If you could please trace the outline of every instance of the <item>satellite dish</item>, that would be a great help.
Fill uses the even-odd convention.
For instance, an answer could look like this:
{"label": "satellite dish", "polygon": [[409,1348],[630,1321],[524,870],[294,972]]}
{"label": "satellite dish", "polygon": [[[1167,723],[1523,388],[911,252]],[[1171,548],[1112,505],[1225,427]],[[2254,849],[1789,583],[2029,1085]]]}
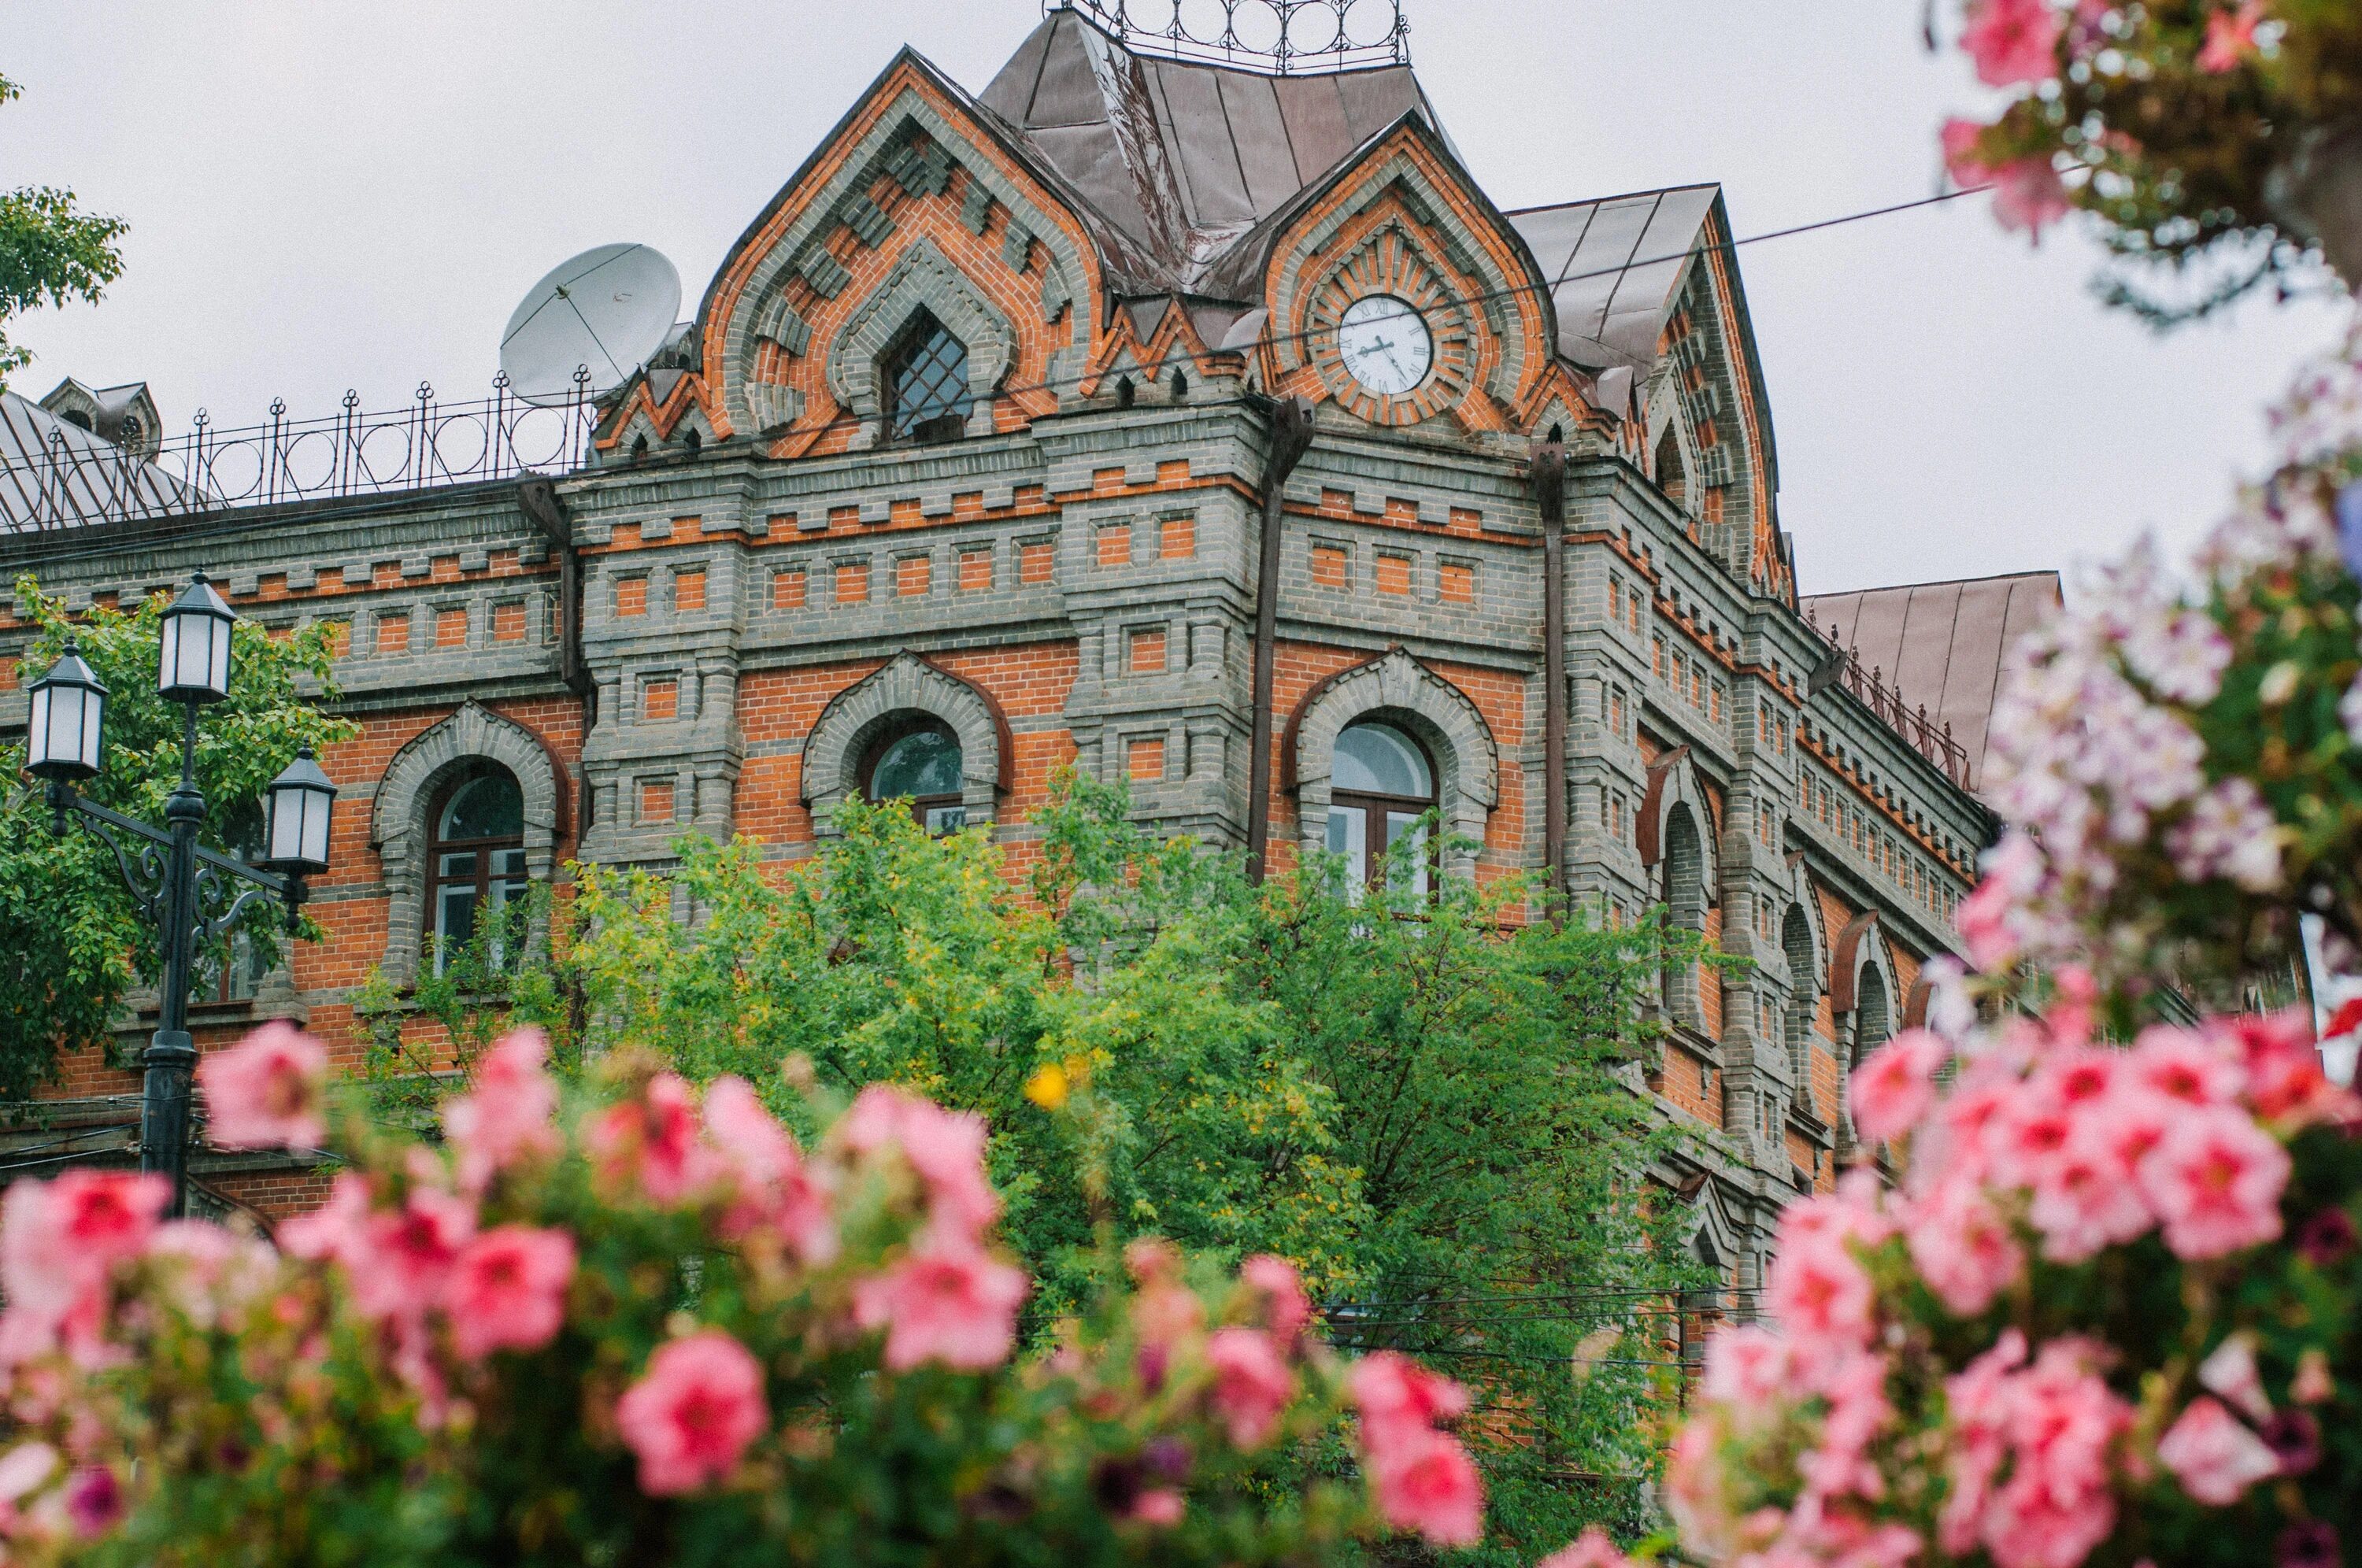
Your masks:
{"label": "satellite dish", "polygon": [[589,369],[588,392],[593,395],[618,389],[661,348],[673,329],[681,300],[681,284],[675,267],[659,252],[639,244],[613,244],[588,250],[554,269],[530,290],[511,316],[502,339],[500,359],[513,392],[527,403],[544,406],[567,403],[577,394],[577,369]]}

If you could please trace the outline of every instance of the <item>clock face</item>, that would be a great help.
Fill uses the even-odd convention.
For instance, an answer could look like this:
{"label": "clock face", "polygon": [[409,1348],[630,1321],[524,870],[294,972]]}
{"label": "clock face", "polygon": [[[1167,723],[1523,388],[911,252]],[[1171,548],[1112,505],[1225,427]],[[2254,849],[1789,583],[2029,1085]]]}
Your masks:
{"label": "clock face", "polygon": [[1355,301],[1341,315],[1339,329],[1340,352],[1346,370],[1364,390],[1382,396],[1400,396],[1410,392],[1426,381],[1433,363],[1434,340],[1421,314],[1405,300],[1387,294],[1373,294]]}

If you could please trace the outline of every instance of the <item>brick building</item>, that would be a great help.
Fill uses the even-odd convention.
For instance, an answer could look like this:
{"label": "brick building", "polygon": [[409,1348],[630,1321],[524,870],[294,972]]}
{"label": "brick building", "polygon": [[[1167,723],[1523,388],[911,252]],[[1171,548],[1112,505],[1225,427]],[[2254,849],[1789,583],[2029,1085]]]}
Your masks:
{"label": "brick building", "polygon": [[[1428,808],[1477,848],[1446,855],[1435,874],[1483,878],[1538,868],[1617,919],[1660,903],[1757,966],[1738,978],[1670,977],[1673,1041],[1646,1074],[1668,1118],[1702,1134],[1672,1184],[1696,1200],[1700,1250],[1751,1283],[1777,1207],[1853,1155],[1841,1099],[1847,1064],[1905,1020],[1991,827],[1972,792],[1977,757],[1941,722],[1982,714],[1968,681],[1930,719],[1807,620],[1779,517],[1772,418],[1720,191],[1707,184],[1504,213],[1473,182],[1392,36],[1378,57],[1214,62],[1122,37],[1084,0],[1054,9],[977,94],[904,51],[754,220],[652,366],[585,415],[581,446],[546,480],[480,468],[229,493],[202,430],[172,473],[148,422],[113,513],[61,521],[19,492],[7,561],[78,602],[142,596],[203,568],[264,624],[340,623],[345,706],[365,733],[336,755],[337,859],[311,904],[328,938],[204,1009],[216,1037],[273,1012],[348,1043],[354,994],[374,967],[405,982],[479,904],[580,860],[662,865],[681,833],[756,834],[780,859],[811,855],[848,795],[914,793],[934,826],[987,824],[1022,866],[1032,810],[1061,764],[1130,783],[1140,816],[1220,845],[1371,854]],[[207,1154],[197,1175],[220,1198],[279,1208],[315,1178],[296,1165]],[[109,437],[71,397],[6,410],[51,451],[96,452]],[[2000,643],[1956,609],[1909,635],[1912,657],[1972,668]],[[96,1055],[77,1063],[51,1119],[101,1111],[137,1080]]]}

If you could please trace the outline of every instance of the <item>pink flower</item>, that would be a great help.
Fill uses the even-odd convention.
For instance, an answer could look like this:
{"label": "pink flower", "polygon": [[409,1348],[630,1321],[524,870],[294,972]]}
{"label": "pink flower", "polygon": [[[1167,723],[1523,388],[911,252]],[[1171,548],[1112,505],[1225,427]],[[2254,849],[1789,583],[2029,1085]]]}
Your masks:
{"label": "pink flower", "polygon": [[588,1139],[591,1155],[610,1180],[627,1184],[635,1180],[648,1202],[668,1208],[695,1197],[717,1178],[721,1169],[712,1151],[701,1144],[690,1088],[678,1075],[664,1072],[650,1079],[641,1099],[622,1101],[607,1109],[590,1126]]}
{"label": "pink flower", "polygon": [[2178,1256],[2192,1260],[2215,1257],[2273,1240],[2282,1232],[2279,1203],[2291,1167],[2286,1150],[2242,1112],[2227,1109],[2191,1115],[2174,1123],[2162,1143],[2140,1163],[2140,1187],[2165,1226],[2165,1241]]}
{"label": "pink flower", "polygon": [[2138,1037],[2126,1066],[2133,1079],[2154,1093],[2183,1106],[2202,1109],[2232,1103],[2242,1090],[2245,1074],[2237,1059],[2209,1035],[2160,1024],[2145,1030]]}
{"label": "pink flower", "polygon": [[1381,1515],[1391,1528],[1416,1531],[1434,1545],[1451,1547],[1473,1545],[1482,1537],[1483,1487],[1473,1463],[1457,1441],[1443,1434],[1430,1431],[1370,1460],[1371,1485]]}
{"label": "pink flower", "polygon": [[1295,1378],[1270,1336],[1261,1331],[1234,1327],[1219,1330],[1209,1338],[1205,1355],[1215,1375],[1211,1403],[1225,1422],[1233,1446],[1250,1451],[1266,1442],[1276,1429],[1280,1415],[1295,1393]]}
{"label": "pink flower", "polygon": [[65,1514],[78,1534],[87,1539],[103,1535],[120,1522],[127,1512],[127,1500],[122,1484],[112,1468],[96,1464],[77,1470],[68,1483],[63,1495]]}
{"label": "pink flower", "polygon": [[2077,1263],[2092,1257],[2105,1247],[2132,1240],[2146,1231],[2155,1220],[2134,1176],[2134,1162],[2162,1134],[2164,1120],[2143,1118],[2145,1096],[2116,1095],[2086,1110],[2077,1121],[2065,1149],[2038,1171],[2028,1220],[2045,1236],[2044,1255],[2056,1262]]}
{"label": "pink flower", "polygon": [[1935,1102],[1934,1075],[1950,1055],[1947,1043],[1926,1029],[1908,1029],[1874,1051],[1857,1066],[1851,1077],[1850,1095],[1856,1128],[1869,1142],[1881,1143],[1894,1139],[1916,1125]]}
{"label": "pink flower", "polygon": [[2255,1358],[2253,1335],[2242,1330],[2228,1336],[2197,1368],[2197,1379],[2203,1387],[2225,1400],[2257,1423],[2268,1420],[2272,1414]]}
{"label": "pink flower", "polygon": [[902,1260],[885,1274],[858,1281],[854,1289],[855,1320],[865,1329],[887,1328],[884,1364],[893,1371],[904,1371],[931,1361],[956,1370],[979,1371],[999,1365],[1011,1353],[1017,1311],[1028,1289],[1024,1273],[997,1261],[972,1241],[932,1231],[922,1234]]}
{"label": "pink flower", "polygon": [[1629,1561],[1596,1525],[1587,1528],[1577,1541],[1541,1559],[1535,1568],[1630,1568]]}
{"label": "pink flower", "polygon": [[116,1264],[142,1253],[157,1228],[158,1217],[171,1197],[170,1184],[160,1176],[74,1168],[48,1182],[22,1179],[10,1186],[0,1208],[0,1282],[10,1304],[54,1323],[100,1289]]}
{"label": "pink flower", "polygon": [[2267,1018],[2248,1017],[2213,1021],[2213,1029],[2243,1061],[2247,1098],[2257,1120],[2290,1129],[2322,1120],[2346,1120],[2354,1114],[2353,1097],[2328,1082],[2306,1011],[2292,1009]]}
{"label": "pink flower", "polygon": [[2256,31],[2267,10],[2261,0],[2247,0],[2235,12],[2217,11],[2209,17],[2205,39],[2194,61],[2201,71],[2213,74],[2226,73],[2235,69],[2246,58],[2257,51]]}
{"label": "pink flower", "polygon": [[1703,1377],[1703,1393],[1709,1401],[1738,1407],[1749,1411],[1767,1407],[1782,1397],[1788,1380],[1789,1362],[1786,1341],[1760,1325],[1749,1324],[1721,1329],[1707,1342]]}
{"label": "pink flower", "polygon": [[315,1148],[326,1136],[324,1108],[327,1055],[323,1043],[284,1021],[272,1021],[248,1034],[237,1046],[204,1056],[195,1072],[205,1097],[208,1139],[225,1149]]}
{"label": "pink flower", "polygon": [[573,1239],[567,1231],[511,1224],[480,1234],[461,1252],[445,1285],[443,1297],[455,1349],[464,1359],[478,1360],[497,1349],[535,1350],[549,1342],[562,1325],[566,1291],[577,1265]]}
{"label": "pink flower", "polygon": [[357,1266],[367,1252],[367,1224],[372,1206],[369,1178],[349,1170],[335,1176],[326,1200],[317,1209],[281,1221],[274,1236],[279,1248],[290,1256],[309,1260],[328,1259],[344,1263],[349,1268]]}
{"label": "pink flower", "polygon": [[1973,0],[1959,45],[1973,60],[1980,81],[1992,87],[2047,81],[2058,72],[2057,49],[2062,28],[2061,19],[2045,0]]}
{"label": "pink flower", "polygon": [[1170,1529],[1179,1526],[1186,1514],[1186,1499],[1180,1492],[1168,1486],[1142,1491],[1132,1504],[1128,1516],[1132,1521],[1158,1529]]}
{"label": "pink flower", "polygon": [[1905,1243],[1923,1279],[1953,1315],[1969,1318],[1982,1313],[2001,1293],[2023,1277],[2025,1255],[2010,1226],[1973,1177],[1955,1176],[1938,1183],[1913,1206],[1904,1226]]}
{"label": "pink flower", "polygon": [[720,1150],[739,1194],[723,1222],[723,1232],[734,1238],[760,1229],[778,1234],[806,1264],[821,1265],[835,1258],[840,1242],[824,1190],[804,1164],[793,1139],[761,1103],[753,1088],[735,1076],[717,1079],[706,1092],[704,1113],[707,1136]]}
{"label": "pink flower", "polygon": [[899,1146],[927,1188],[932,1220],[973,1241],[999,1215],[1000,1205],[985,1174],[983,1160],[988,1132],[981,1118],[970,1113],[947,1111],[933,1102],[887,1085],[873,1085],[862,1091],[838,1125],[837,1134],[855,1154],[868,1154],[889,1143]]}
{"label": "pink flower", "polygon": [[1999,878],[1988,876],[1959,904],[1954,922],[1974,966],[1987,974],[2003,972],[2015,961],[2021,946],[2006,918],[2013,894]]}
{"label": "pink flower", "polygon": [[557,1088],[542,1068],[547,1043],[539,1030],[524,1029],[511,1032],[476,1064],[472,1089],[447,1102],[442,1113],[447,1137],[458,1154],[458,1170],[462,1187],[477,1193],[494,1176],[524,1157],[555,1155],[560,1144],[556,1128]]}
{"label": "pink flower", "polygon": [[2278,1473],[2280,1463],[2268,1446],[2213,1398],[2202,1396],[2192,1401],[2158,1443],[2157,1456],[2192,1498],[2213,1507],[2226,1507],[2236,1501],[2251,1485]]}
{"label": "pink flower", "polygon": [[450,1272],[476,1231],[474,1208],[458,1196],[421,1185],[413,1187],[402,1209],[370,1215],[362,1231],[365,1250],[359,1258],[346,1257],[355,1306],[365,1317],[414,1322],[438,1301]]}
{"label": "pink flower", "polygon": [[1310,1318],[1310,1307],[1295,1266],[1275,1255],[1260,1254],[1248,1258],[1239,1270],[1242,1281],[1265,1297],[1266,1322],[1271,1331],[1283,1346],[1292,1346]]}
{"label": "pink flower", "polygon": [[655,1352],[642,1378],[623,1396],[616,1407],[617,1430],[638,1459],[641,1490],[653,1496],[678,1496],[720,1483],[735,1470],[746,1450],[768,1425],[762,1368],[744,1345],[726,1332],[710,1329],[667,1343]]}
{"label": "pink flower", "polygon": [[1364,1449],[1374,1452],[1390,1452],[1429,1432],[1438,1421],[1463,1414],[1471,1403],[1468,1390],[1453,1380],[1436,1375],[1398,1353],[1380,1351],[1360,1359],[1348,1374],[1348,1389],[1359,1413]]}
{"label": "pink flower", "polygon": [[2070,206],[2064,182],[2049,159],[2044,156],[2032,156],[2009,161],[1993,171],[1995,216],[2004,228],[2025,231],[2038,238],[2041,229],[2066,215]]}
{"label": "pink flower", "polygon": [[1972,1359],[1961,1372],[1945,1379],[1946,1402],[1951,1434],[1947,1471],[1950,1492],[1937,1522],[1939,1544],[1948,1555],[1964,1557],[1977,1543],[1991,1483],[2006,1456],[2011,1375],[2026,1361],[2027,1345],[2020,1330],[2006,1329],[1992,1347]]}
{"label": "pink flower", "polygon": [[1783,1240],[1769,1272],[1767,1303],[1794,1344],[1801,1362],[1824,1362],[1868,1345],[1872,1327],[1873,1297],[1871,1279],[1840,1234],[1821,1232]]}

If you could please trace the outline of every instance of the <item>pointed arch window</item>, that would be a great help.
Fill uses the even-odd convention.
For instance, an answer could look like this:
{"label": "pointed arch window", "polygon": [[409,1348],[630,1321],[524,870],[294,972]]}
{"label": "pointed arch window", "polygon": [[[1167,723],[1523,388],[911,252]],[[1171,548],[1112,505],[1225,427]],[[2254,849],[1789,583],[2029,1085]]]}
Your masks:
{"label": "pointed arch window", "polygon": [[1437,773],[1424,747],[1402,730],[1391,724],[1366,722],[1351,725],[1338,734],[1332,763],[1328,849],[1345,857],[1348,889],[1357,891],[1385,881],[1422,900],[1429,890],[1431,850],[1429,817],[1438,810]]}
{"label": "pointed arch window", "polygon": [[956,439],[963,434],[973,403],[969,389],[969,359],[966,346],[923,308],[914,315],[885,355],[878,383],[883,388],[888,439],[894,442],[933,442]]}
{"label": "pointed arch window", "polygon": [[931,836],[956,833],[966,826],[964,757],[961,743],[950,727],[937,719],[891,730],[877,745],[866,770],[866,796],[872,803],[908,799],[917,822]]}
{"label": "pointed arch window", "polygon": [[1677,505],[1685,504],[1687,486],[1686,469],[1676,431],[1670,425],[1663,434],[1656,452],[1655,463],[1658,484],[1663,494]]}

